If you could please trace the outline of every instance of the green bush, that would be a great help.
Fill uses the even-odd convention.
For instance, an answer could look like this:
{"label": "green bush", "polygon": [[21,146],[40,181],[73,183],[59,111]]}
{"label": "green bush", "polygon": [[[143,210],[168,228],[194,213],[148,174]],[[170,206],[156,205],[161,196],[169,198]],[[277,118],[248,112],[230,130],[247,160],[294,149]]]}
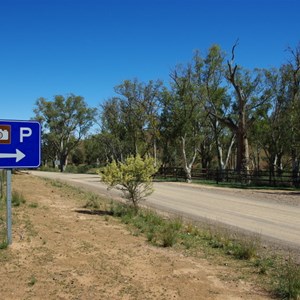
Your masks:
{"label": "green bush", "polygon": [[122,191],[125,199],[127,199],[133,207],[137,210],[139,202],[149,196],[153,191],[152,176],[157,172],[158,168],[154,164],[154,159],[149,157],[142,159],[139,155],[135,156],[137,157],[131,156],[126,159],[124,163],[114,161],[99,171],[99,174],[102,182],[103,182],[109,186],[109,188],[116,188]]}

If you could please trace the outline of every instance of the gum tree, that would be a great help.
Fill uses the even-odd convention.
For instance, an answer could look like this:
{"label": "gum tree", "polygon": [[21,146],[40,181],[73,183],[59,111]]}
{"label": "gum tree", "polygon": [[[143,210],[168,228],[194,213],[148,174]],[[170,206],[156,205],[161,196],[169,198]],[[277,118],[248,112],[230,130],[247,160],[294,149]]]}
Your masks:
{"label": "gum tree", "polygon": [[116,97],[109,99],[101,106],[102,132],[110,134],[117,139],[122,147],[122,157],[116,157],[113,159],[123,160],[123,156],[139,154],[143,156],[147,153],[153,153],[153,157],[156,158],[157,141],[159,137],[158,127],[159,117],[158,119],[159,101],[162,83],[159,80],[143,83],[136,80],[125,80],[119,85],[115,87]]}
{"label": "gum tree", "polygon": [[263,81],[263,72],[256,70],[253,71],[244,69],[235,63],[235,50],[237,43],[233,47],[231,60],[227,60],[227,65],[226,78],[231,87],[232,96],[231,105],[231,113],[224,116],[217,115],[212,111],[209,112],[216,117],[223,125],[229,128],[236,137],[237,152],[236,163],[236,170],[242,174],[248,174],[250,167],[249,144],[249,135],[250,129],[257,117],[256,113],[260,107],[261,107],[269,100],[270,96],[268,91],[264,90]]}
{"label": "gum tree", "polygon": [[66,97],[59,95],[54,96],[53,102],[43,98],[39,98],[36,103],[36,107],[34,110],[36,117],[42,123],[43,135],[47,134],[47,141],[55,151],[60,163],[60,171],[63,172],[66,164],[67,158],[70,153],[79,143],[82,138],[86,135],[93,124],[96,110],[92,108],[89,108],[85,102],[83,97],[72,94]]}

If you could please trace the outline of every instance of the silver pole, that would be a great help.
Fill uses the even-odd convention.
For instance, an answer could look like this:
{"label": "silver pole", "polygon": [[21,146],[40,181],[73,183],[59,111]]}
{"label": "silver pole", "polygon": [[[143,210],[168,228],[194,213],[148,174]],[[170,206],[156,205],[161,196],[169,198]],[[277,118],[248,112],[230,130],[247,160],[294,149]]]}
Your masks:
{"label": "silver pole", "polygon": [[7,175],[7,189],[6,193],[7,197],[7,241],[8,245],[11,245],[12,243],[12,215],[11,192],[11,170],[9,169],[6,171]]}

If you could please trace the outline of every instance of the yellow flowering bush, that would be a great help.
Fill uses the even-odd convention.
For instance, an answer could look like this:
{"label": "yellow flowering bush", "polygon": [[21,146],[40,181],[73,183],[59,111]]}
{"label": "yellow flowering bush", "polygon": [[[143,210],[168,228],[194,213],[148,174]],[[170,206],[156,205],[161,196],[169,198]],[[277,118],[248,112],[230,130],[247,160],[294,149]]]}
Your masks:
{"label": "yellow flowering bush", "polygon": [[123,163],[114,161],[102,169],[99,173],[102,182],[108,185],[109,188],[116,188],[122,191],[125,199],[126,199],[132,204],[135,209],[138,209],[138,205],[141,200],[143,200],[153,192],[153,187],[152,176],[157,172],[158,168],[155,166],[154,159],[150,157],[147,157],[143,159],[138,155],[128,157]]}

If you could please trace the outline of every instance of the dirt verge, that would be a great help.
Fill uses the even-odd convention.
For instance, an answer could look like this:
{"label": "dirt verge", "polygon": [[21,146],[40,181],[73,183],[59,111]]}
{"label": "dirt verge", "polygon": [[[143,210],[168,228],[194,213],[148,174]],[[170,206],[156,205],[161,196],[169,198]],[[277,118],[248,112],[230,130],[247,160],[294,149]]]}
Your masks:
{"label": "dirt verge", "polygon": [[54,185],[42,179],[23,174],[13,176],[13,189],[21,191],[26,199],[26,203],[13,209],[13,245],[7,250],[0,250],[0,298],[4,300],[21,299],[157,299],[269,299],[268,295],[252,284],[237,276],[234,269],[212,263],[202,257],[187,257],[183,254],[172,249],[157,248],[148,244],[143,236],[133,236],[124,226],[108,215],[96,215],[77,212],[82,209],[83,204],[81,191],[73,192],[69,189]]}

